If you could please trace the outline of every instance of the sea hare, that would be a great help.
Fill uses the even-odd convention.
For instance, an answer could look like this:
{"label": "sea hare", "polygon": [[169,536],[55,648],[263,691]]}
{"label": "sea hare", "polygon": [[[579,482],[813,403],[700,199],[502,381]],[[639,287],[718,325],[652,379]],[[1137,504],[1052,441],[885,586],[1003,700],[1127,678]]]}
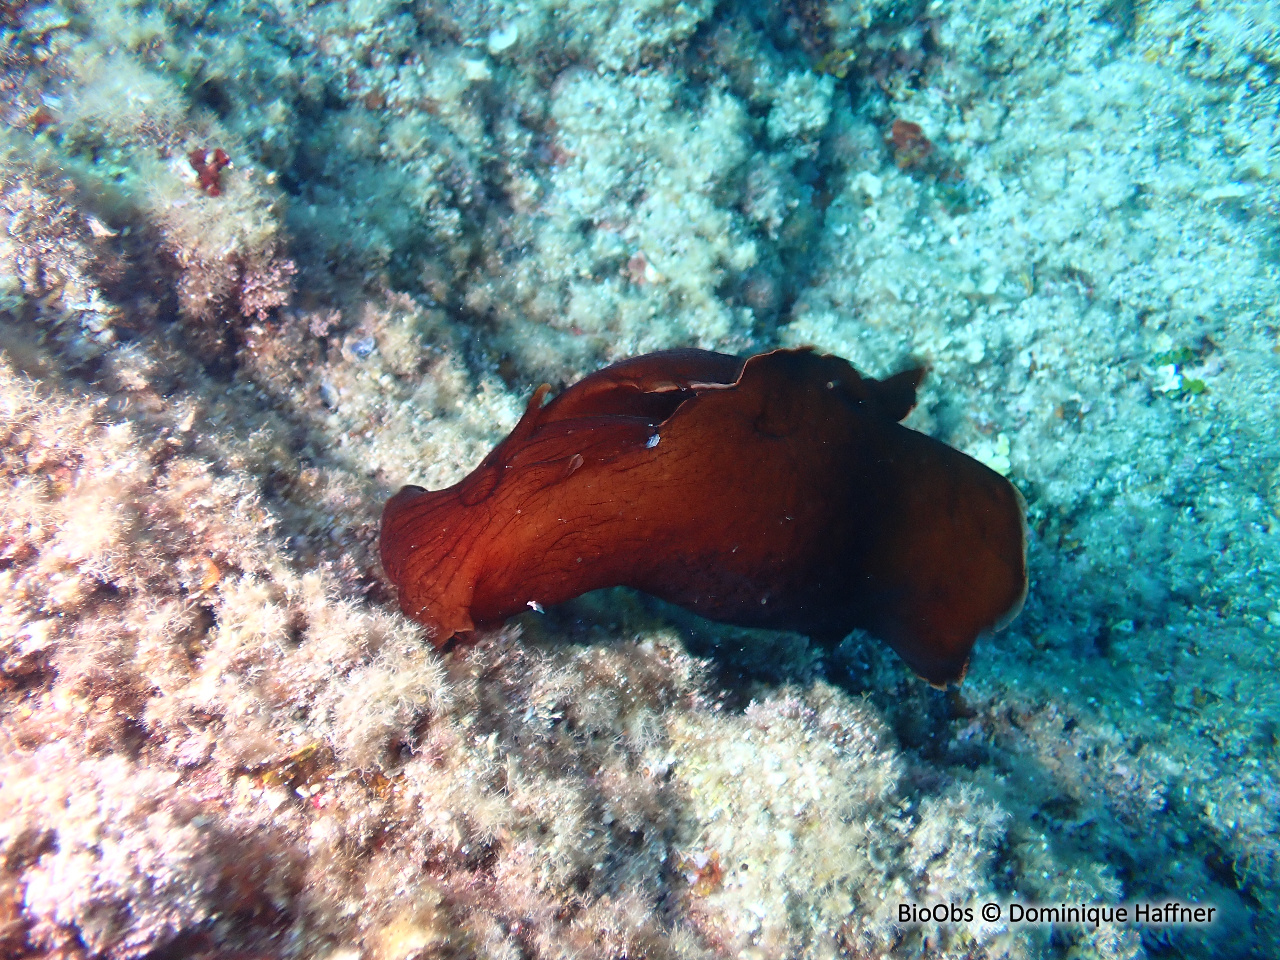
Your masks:
{"label": "sea hare", "polygon": [[603,368],[544,404],[550,387],[538,387],[516,428],[462,481],[438,492],[406,485],[384,507],[380,544],[382,561],[405,613],[424,624],[438,645],[532,608],[563,602],[590,590],[621,585],[641,590],[720,622],[804,632],[822,644],[836,644],[856,627],[886,640],[922,677],[938,685],[963,678],[976,636],[1013,619],[1026,593],[1025,538],[1021,497],[1007,480],[979,462],[898,422],[912,409],[923,369],[911,369],[882,380],[865,378],[843,359],[807,350],[779,350],[745,359],[686,348],[640,356]]}

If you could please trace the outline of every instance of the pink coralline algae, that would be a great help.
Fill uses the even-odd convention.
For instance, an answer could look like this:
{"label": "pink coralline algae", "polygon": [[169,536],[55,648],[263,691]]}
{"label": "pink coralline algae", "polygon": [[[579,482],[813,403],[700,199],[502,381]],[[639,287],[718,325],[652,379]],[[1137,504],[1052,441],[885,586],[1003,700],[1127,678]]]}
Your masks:
{"label": "pink coralline algae", "polygon": [[203,148],[195,148],[188,155],[188,160],[198,176],[200,189],[209,196],[220,196],[222,192],[221,178],[222,170],[233,165],[229,156],[221,147],[210,151]]}

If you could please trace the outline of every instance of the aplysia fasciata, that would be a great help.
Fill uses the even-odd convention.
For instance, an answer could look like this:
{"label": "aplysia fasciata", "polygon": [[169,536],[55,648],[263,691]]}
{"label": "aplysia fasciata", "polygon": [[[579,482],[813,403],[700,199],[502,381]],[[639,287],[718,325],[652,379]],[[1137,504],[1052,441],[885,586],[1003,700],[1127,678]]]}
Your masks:
{"label": "aplysia fasciata", "polygon": [[835,644],[857,627],[886,640],[920,675],[937,685],[962,678],[976,637],[1013,619],[1027,591],[1022,498],[1006,479],[974,459],[899,423],[910,411],[924,370],[910,369],[880,381],[861,376],[846,360],[805,349],[781,349],[746,359],[684,348],[640,356],[603,368],[544,404],[550,387],[538,387],[516,428],[462,481],[438,492],[406,485],[384,507],[380,544],[382,562],[405,612],[425,626],[439,645],[530,608],[559,603],[591,590],[622,585],[646,592],[718,621],[803,632],[823,644]]}

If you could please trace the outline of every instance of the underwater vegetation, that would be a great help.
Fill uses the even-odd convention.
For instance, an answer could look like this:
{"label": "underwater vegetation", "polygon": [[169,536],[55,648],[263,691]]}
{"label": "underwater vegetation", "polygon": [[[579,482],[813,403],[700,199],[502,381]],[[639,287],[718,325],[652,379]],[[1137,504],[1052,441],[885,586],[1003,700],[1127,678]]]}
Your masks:
{"label": "underwater vegetation", "polygon": [[212,152],[201,148],[195,148],[188,155],[188,160],[198,177],[200,189],[209,196],[220,196],[222,192],[221,176],[223,170],[231,166],[231,160],[222,148],[215,148]]}
{"label": "underwater vegetation", "polygon": [[465,480],[441,492],[406,486],[384,508],[380,538],[382,565],[397,588],[402,610],[426,626],[436,643],[604,587],[631,586],[709,617],[738,625],[795,630],[831,648],[856,628],[887,640],[916,671],[935,685],[962,679],[978,632],[1007,625],[1026,597],[1024,520],[1019,495],[1008,481],[979,462],[898,424],[912,409],[923,370],[913,369],[881,381],[861,377],[846,361],[804,350],[780,350],[746,359],[703,351],[675,350],[625,360],[594,373],[544,405],[549,385],[536,389],[520,422]]}

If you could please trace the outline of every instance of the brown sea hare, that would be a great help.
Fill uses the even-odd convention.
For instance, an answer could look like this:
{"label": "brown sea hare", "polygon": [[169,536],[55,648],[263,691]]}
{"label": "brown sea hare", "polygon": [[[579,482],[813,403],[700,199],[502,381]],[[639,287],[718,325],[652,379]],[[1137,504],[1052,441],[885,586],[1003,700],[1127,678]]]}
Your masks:
{"label": "brown sea hare", "polygon": [[885,639],[921,676],[936,684],[961,679],[978,633],[1005,625],[1017,613],[1027,589],[1022,501],[1009,481],[970,457],[898,423],[911,410],[923,371],[915,368],[880,381],[861,376],[847,361],[804,349],[775,351],[746,359],[697,350],[673,350],[633,358],[595,372],[544,405],[550,387],[539,386],[516,428],[462,481],[438,492],[407,485],[384,507],[380,545],[382,561],[406,613],[426,626],[438,645],[532,607],[559,603],[593,589],[623,585],[647,592],[717,621],[804,632],[823,644],[835,644],[856,627]]}

